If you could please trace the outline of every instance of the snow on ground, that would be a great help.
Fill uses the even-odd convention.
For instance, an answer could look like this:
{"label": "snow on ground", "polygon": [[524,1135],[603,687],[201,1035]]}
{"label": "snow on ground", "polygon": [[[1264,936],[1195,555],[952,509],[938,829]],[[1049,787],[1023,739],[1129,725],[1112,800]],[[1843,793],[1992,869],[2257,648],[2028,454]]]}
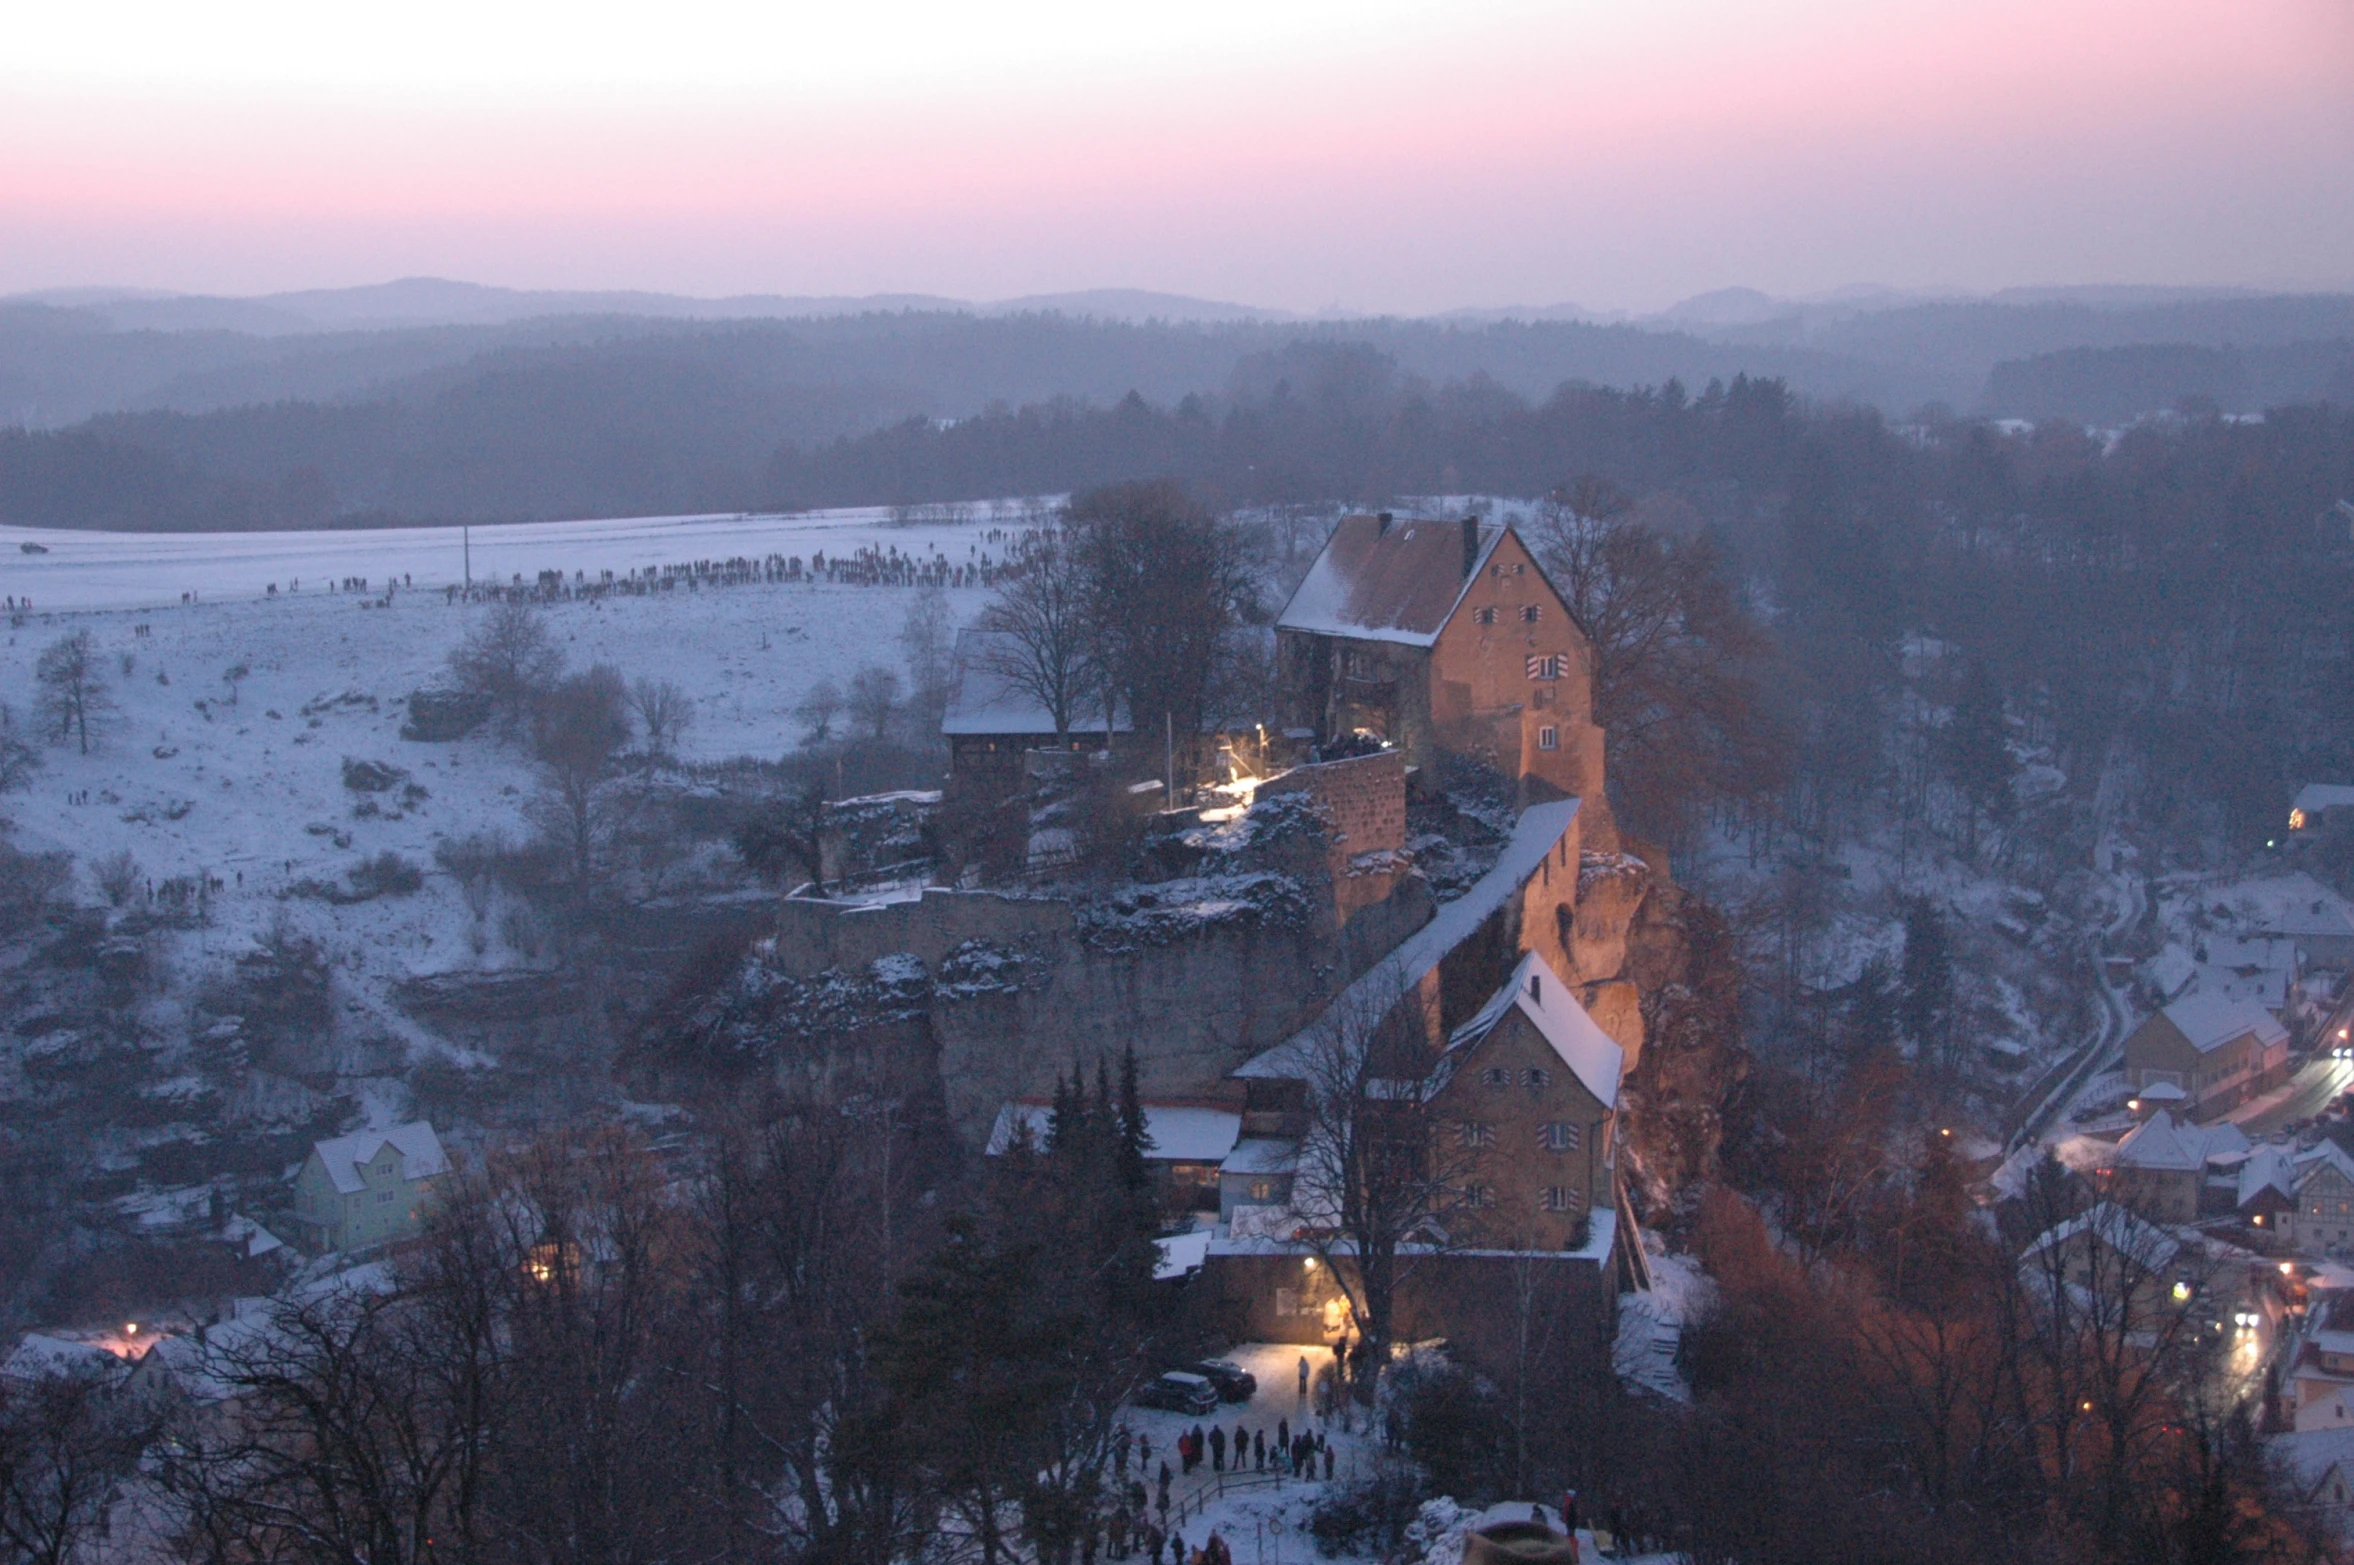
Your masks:
{"label": "snow on ground", "polygon": [[1033,513],[1025,501],[998,501],[962,508],[968,519],[897,522],[888,508],[857,508],[783,515],[713,515],[441,527],[224,533],[121,533],[0,526],[0,596],[30,599],[36,611],[176,605],[188,591],[214,603],[263,598],[272,584],[285,593],[321,594],[343,577],[364,578],[377,588],[398,577],[417,589],[441,589],[465,579],[470,546],[472,580],[478,585],[534,579],[541,570],[615,572],[736,557],[850,555],[867,546],[930,558],[936,549],[953,565],[974,564],[984,551],[1002,557],[983,534],[1025,526]]}
{"label": "snow on ground", "polygon": [[[1150,1440],[1151,1454],[1142,1475],[1151,1494],[1160,1463],[1167,1461],[1172,1473],[1172,1530],[1184,1538],[1189,1549],[1200,1547],[1214,1530],[1227,1541],[1237,1565],[1311,1565],[1320,1558],[1308,1527],[1313,1510],[1331,1489],[1345,1487],[1372,1463],[1377,1436],[1352,1432],[1339,1418],[1318,1420],[1311,1400],[1298,1395],[1297,1367],[1302,1356],[1309,1361],[1311,1385],[1333,1362],[1329,1348],[1256,1343],[1241,1345],[1220,1356],[1253,1373],[1259,1384],[1254,1397],[1242,1404],[1222,1404],[1216,1414],[1196,1417],[1163,1410],[1130,1407],[1122,1417],[1128,1428]],[[1328,1486],[1319,1461],[1314,1479],[1275,1478],[1245,1464],[1222,1483],[1207,1458],[1192,1476],[1179,1474],[1177,1436],[1198,1425],[1206,1430],[1214,1421],[1231,1435],[1238,1424],[1276,1444],[1280,1428],[1322,1430],[1335,1455],[1335,1478]]]}
{"label": "snow on ground", "polygon": [[[192,980],[236,957],[280,919],[321,939],[344,965],[344,991],[414,1049],[431,1045],[382,1001],[386,983],[404,976],[514,962],[491,919],[489,948],[473,950],[476,926],[454,881],[432,864],[435,840],[488,831],[523,838],[535,772],[523,752],[483,731],[450,745],[403,741],[400,697],[441,676],[449,652],[486,609],[418,590],[379,600],[322,591],[228,601],[222,584],[247,567],[240,540],[68,535],[129,558],[153,549],[142,569],[164,608],[50,613],[40,591],[0,648],[0,694],[25,718],[34,697],[33,665],[43,648],[77,628],[92,632],[115,707],[86,757],[72,745],[43,744],[43,765],[28,789],[1,802],[22,849],[76,854],[84,896],[95,900],[95,865],[120,851],[137,861],[141,883],[189,876],[220,881],[208,926],[189,932],[175,958]],[[546,605],[540,610],[573,668],[611,661],[628,677],[673,679],[697,701],[682,758],[777,757],[799,741],[791,710],[820,678],[842,684],[864,664],[900,665],[896,635],[916,589],[802,582],[738,585]],[[282,892],[306,879],[339,884],[353,864],[390,849],[426,872],[422,892],[342,906]],[[346,757],[403,768],[426,796],[404,804],[400,788],[364,795],[344,787]],[[353,548],[351,560],[306,569],[379,574],[387,534],[332,534]],[[131,574],[104,565],[77,577],[91,596],[125,595]],[[588,569],[618,556],[554,548],[547,568]],[[982,589],[951,590],[950,611],[961,620],[979,611]],[[892,532],[903,553],[924,545],[924,528]],[[828,554],[854,546],[847,528],[823,540]],[[180,583],[196,583],[205,601],[179,604]],[[223,674],[238,665],[251,671],[233,690]]]}

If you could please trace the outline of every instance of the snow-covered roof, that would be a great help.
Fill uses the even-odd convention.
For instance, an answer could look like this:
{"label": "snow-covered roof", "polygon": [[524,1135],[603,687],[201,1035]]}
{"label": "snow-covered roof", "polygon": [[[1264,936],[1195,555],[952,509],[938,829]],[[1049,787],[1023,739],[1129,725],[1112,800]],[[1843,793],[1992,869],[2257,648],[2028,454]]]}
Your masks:
{"label": "snow-covered roof", "polygon": [[122,1358],[102,1344],[87,1339],[29,1331],[0,1365],[0,1377],[22,1382],[97,1369],[111,1369],[119,1365]]}
{"label": "snow-covered roof", "polygon": [[[965,628],[956,637],[952,691],[940,727],[946,736],[1010,735],[1052,738],[1057,730],[1045,705],[1005,676],[1003,669],[1020,658],[1019,644],[1009,632]],[[1070,717],[1070,732],[1102,733],[1101,700],[1091,692],[1081,692]],[[1114,723],[1116,732],[1130,732],[1129,720],[1123,711]]]}
{"label": "snow-covered roof", "polygon": [[1270,1138],[1250,1138],[1239,1142],[1221,1164],[1221,1173],[1237,1175],[1288,1174],[1296,1171],[1299,1155],[1298,1143],[1294,1140]]}
{"label": "snow-covered roof", "polygon": [[1529,1019],[1563,1063],[1607,1109],[1615,1108],[1625,1051],[1600,1028],[1542,956],[1533,952],[1524,955],[1505,983],[1478,1013],[1454,1032],[1449,1043],[1449,1054],[1473,1048],[1507,1016],[1516,1010]]}
{"label": "snow-covered roof", "polygon": [[2160,1111],[2120,1140],[2111,1157],[2112,1166],[2159,1171],[2200,1171],[2214,1158],[2246,1155],[2251,1145],[2237,1126],[2227,1121],[2208,1126],[2186,1125],[2169,1112]]}
{"label": "snow-covered roof", "polygon": [[284,1248],[283,1242],[251,1218],[238,1214],[233,1214],[225,1220],[218,1234],[220,1240],[237,1248],[240,1254],[249,1260]]}
{"label": "snow-covered roof", "polygon": [[2162,1001],[2170,1001],[2190,986],[2198,978],[2198,966],[2190,952],[2178,944],[2169,943],[2143,964],[2143,974]]}
{"label": "snow-covered roof", "polygon": [[351,1195],[366,1189],[358,1166],[371,1162],[385,1145],[390,1144],[401,1157],[401,1177],[411,1181],[440,1175],[449,1169],[448,1159],[431,1124],[419,1120],[384,1130],[369,1130],[315,1143],[313,1148],[338,1192]]}
{"label": "snow-covered roof", "polygon": [[2202,1054],[2252,1033],[2263,1046],[2287,1041],[2287,1033],[2278,1021],[2260,1005],[2204,993],[2193,993],[2165,1007],[2161,1014]]}
{"label": "snow-covered roof", "polygon": [[2204,942],[2206,963],[2214,967],[2253,972],[2273,970],[2293,970],[2297,964],[2298,953],[2294,940],[2284,936],[2258,936],[2243,938],[2225,935],[2212,935]]}
{"label": "snow-covered roof", "polygon": [[[1432,646],[1507,529],[1463,521],[1359,515],[1342,518],[1278,619],[1277,628],[1425,647]],[[1475,543],[1466,551],[1466,526],[1476,528]]]}
{"label": "snow-covered roof", "polygon": [[2149,1270],[2163,1267],[2182,1250],[2178,1237],[2149,1223],[2114,1203],[2102,1200],[2080,1214],[2039,1234],[2024,1250],[2024,1258],[2088,1232],[2111,1249],[2130,1258]]}
{"label": "snow-covered roof", "polygon": [[2268,1144],[2253,1149],[2238,1170],[2236,1200],[2241,1208],[2249,1205],[2268,1189],[2285,1198],[2292,1196],[2296,1179],[2294,1160],[2288,1148],[2275,1144]]}
{"label": "snow-covered roof", "polygon": [[2334,784],[2310,783],[2300,789],[2293,802],[2293,808],[2304,813],[2308,818],[2333,808],[2354,806],[2354,786]]}
{"label": "snow-covered roof", "polygon": [[2145,1102],[2175,1102],[2187,1099],[2188,1092],[2178,1084],[2161,1080],[2138,1090],[2136,1096]]}
{"label": "snow-covered roof", "polygon": [[2240,883],[2231,888],[2227,906],[2243,927],[2254,934],[2299,938],[2354,938],[2354,908],[2344,898],[2302,870]]}
{"label": "snow-covered roof", "polygon": [[2283,1459],[2295,1474],[2306,1496],[2321,1486],[2333,1470],[2354,1464],[2354,1426],[2320,1428],[2309,1431],[2279,1434],[2266,1441],[2267,1450]]}
{"label": "snow-covered roof", "polygon": [[2354,1184],[2354,1160],[2332,1141],[2325,1138],[2311,1147],[2300,1149],[2293,1157],[2294,1190],[2301,1190],[2306,1182],[2325,1168],[2333,1170],[2350,1184]]}
{"label": "snow-covered roof", "polygon": [[1156,1281],[1171,1280],[1189,1275],[1201,1269],[1205,1261],[1212,1235],[1209,1229],[1197,1229],[1189,1232],[1156,1240],[1156,1259],[1154,1277]]}
{"label": "snow-covered roof", "polygon": [[[1354,982],[1333,1005],[1363,1008],[1383,999],[1394,1001],[1410,993],[1433,968],[1521,890],[1568,831],[1576,816],[1580,801],[1571,799],[1532,806],[1523,812],[1495,864],[1460,897],[1440,906],[1432,919]],[[1233,1073],[1236,1077],[1259,1079],[1301,1079],[1311,1060],[1316,1024],[1243,1063]]]}
{"label": "snow-covered roof", "polygon": [[[1153,1145],[1145,1156],[1154,1162],[1218,1163],[1235,1149],[1242,1119],[1238,1112],[1209,1105],[1144,1101],[1143,1107],[1147,1134]],[[1000,1156],[1012,1145],[1018,1130],[1026,1126],[1034,1146],[1045,1147],[1053,1105],[1044,1099],[1022,1099],[1002,1104],[987,1143],[985,1156]]]}

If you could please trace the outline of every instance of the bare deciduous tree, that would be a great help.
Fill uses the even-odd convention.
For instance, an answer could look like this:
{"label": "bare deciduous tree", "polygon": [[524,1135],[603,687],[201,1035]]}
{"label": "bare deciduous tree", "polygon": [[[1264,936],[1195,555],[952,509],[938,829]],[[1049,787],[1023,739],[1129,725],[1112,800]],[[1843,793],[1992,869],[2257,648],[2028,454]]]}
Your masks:
{"label": "bare deciduous tree", "polygon": [[676,682],[642,677],[630,686],[629,702],[645,732],[648,746],[658,753],[667,753],[692,723],[696,706],[693,700]]}
{"label": "bare deciduous tree", "polygon": [[812,746],[823,744],[830,738],[833,723],[842,711],[843,699],[840,689],[831,680],[822,680],[813,685],[794,709],[794,716],[805,725],[804,744]]}
{"label": "bare deciduous tree", "polygon": [[546,773],[548,791],[538,812],[558,824],[569,855],[576,884],[586,885],[592,875],[596,848],[604,826],[605,786],[610,778],[614,757],[628,740],[628,697],[622,676],[610,665],[600,664],[556,683],[541,701],[536,721],[535,749]]}
{"label": "bare deciduous tree", "polygon": [[1604,481],[1587,479],[1556,493],[1536,518],[1531,540],[1550,578],[1586,632],[1593,650],[1593,717],[1609,737],[1613,798],[1622,799],[1642,828],[1672,835],[1711,798],[1762,798],[1778,786],[1785,768],[1781,745],[1764,710],[1756,671],[1768,651],[1763,633],[1736,600],[1716,551],[1704,540],[1674,540],[1632,518],[1629,498]]}
{"label": "bare deciduous tree", "polygon": [[[1448,1249],[1457,1237],[1449,1232],[1476,1164],[1476,1151],[1442,1132],[1436,1099],[1445,1082],[1437,1074],[1430,1000],[1399,982],[1394,967],[1384,962],[1343,992],[1297,1040],[1291,1067],[1305,1087],[1306,1128],[1300,1142],[1292,1202],[1316,1259],[1345,1302],[1356,1335],[1355,1370],[1378,1370],[1394,1340],[1399,1289],[1423,1257]],[[1359,1376],[1360,1393],[1371,1394],[1370,1376]]]}
{"label": "bare deciduous tree", "polygon": [[982,671],[1038,703],[1054,724],[1056,746],[1065,747],[1085,693],[1103,684],[1090,662],[1095,636],[1092,602],[1076,550],[1058,528],[1024,534],[1016,549],[1011,574],[1002,581],[979,623],[991,635],[981,643],[978,660]]}
{"label": "bare deciduous tree", "polygon": [[907,665],[910,684],[910,701],[917,719],[927,732],[935,730],[949,699],[956,628],[945,590],[936,583],[929,583],[920,590],[902,624],[898,639]]}
{"label": "bare deciduous tree", "polygon": [[878,741],[886,737],[891,719],[898,708],[901,682],[896,672],[879,665],[871,665],[857,671],[851,679],[847,705],[852,718],[866,728],[870,736]]}
{"label": "bare deciduous tree", "polygon": [[94,1370],[47,1375],[28,1383],[0,1384],[0,1541],[9,1560],[31,1565],[64,1565],[83,1556],[83,1545],[101,1534],[107,1508],[118,1486],[130,1477],[153,1431],[148,1409],[121,1396],[112,1376]]}
{"label": "bare deciduous tree", "polygon": [[451,654],[450,667],[461,688],[490,697],[509,733],[517,733],[541,695],[554,683],[563,666],[563,655],[541,618],[527,605],[509,602],[495,605]]}
{"label": "bare deciduous tree", "polygon": [[77,740],[81,754],[89,754],[93,721],[101,721],[114,710],[113,699],[99,667],[94,639],[88,629],[78,629],[56,640],[39,655],[35,670],[38,693],[37,709],[44,727],[52,731],[55,743]]}

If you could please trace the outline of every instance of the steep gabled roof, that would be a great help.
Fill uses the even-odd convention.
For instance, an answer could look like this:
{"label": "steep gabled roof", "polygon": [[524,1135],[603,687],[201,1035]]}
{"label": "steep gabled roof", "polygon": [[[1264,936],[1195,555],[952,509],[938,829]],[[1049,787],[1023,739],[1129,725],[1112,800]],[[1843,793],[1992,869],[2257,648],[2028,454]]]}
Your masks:
{"label": "steep gabled roof", "polygon": [[1276,623],[1282,629],[1426,647],[1432,646],[1507,530],[1503,527],[1477,523],[1477,541],[1467,566],[1463,522],[1359,515],[1342,518]]}
{"label": "steep gabled roof", "polygon": [[2023,1251],[2023,1259],[2087,1232],[2110,1248],[2152,1271],[2167,1265],[2182,1249],[2181,1241],[2173,1234],[2147,1222],[2114,1203],[2102,1200],[2077,1216],[2038,1235]]}
{"label": "steep gabled roof", "polygon": [[1481,1011],[1450,1035],[1447,1059],[1469,1054],[1509,1015],[1517,1011],[1528,1018],[1561,1061],[1607,1109],[1615,1109],[1624,1063],[1624,1049],[1600,1028],[1542,956],[1533,952],[1524,955],[1510,976]]}
{"label": "steep gabled roof", "polygon": [[403,1177],[409,1181],[435,1176],[448,1171],[448,1159],[431,1124],[417,1121],[380,1131],[364,1131],[314,1144],[314,1150],[339,1194],[357,1194],[366,1188],[357,1168],[373,1160],[382,1147],[390,1143],[401,1155]]}
{"label": "steep gabled roof", "polygon": [[[1439,907],[1432,919],[1354,982],[1327,1010],[1344,1006],[1360,1010],[1384,1000],[1394,1002],[1413,993],[1424,977],[1451,951],[1475,933],[1487,919],[1521,891],[1569,829],[1578,812],[1579,800],[1570,799],[1535,805],[1523,811],[1496,863],[1460,897]],[[1306,1079],[1312,1059],[1316,1023],[1238,1066],[1232,1074],[1245,1079]]]}
{"label": "steep gabled roof", "polygon": [[2259,1004],[2195,992],[2165,1007],[2160,1013],[2199,1053],[2208,1053],[2244,1035],[2253,1034],[2262,1047],[2286,1041],[2288,1035],[2280,1023]]}
{"label": "steep gabled roof", "polygon": [[2250,1144],[2238,1127],[2226,1121],[2210,1126],[2185,1125],[2170,1112],[2161,1111],[2142,1123],[2120,1140],[2111,1156],[2112,1165],[2152,1170],[2199,1171],[2211,1160],[2248,1152]]}

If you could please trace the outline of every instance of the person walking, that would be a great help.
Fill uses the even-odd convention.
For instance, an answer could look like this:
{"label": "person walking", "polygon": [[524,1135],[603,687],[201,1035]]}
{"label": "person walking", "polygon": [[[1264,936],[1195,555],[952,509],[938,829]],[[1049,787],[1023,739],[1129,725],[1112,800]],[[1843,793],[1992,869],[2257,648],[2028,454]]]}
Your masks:
{"label": "person walking", "polygon": [[1327,1442],[1323,1448],[1323,1456],[1324,1478],[1328,1483],[1334,1478],[1335,1460],[1333,1451]]}
{"label": "person walking", "polygon": [[1279,1451],[1287,1449],[1290,1443],[1291,1436],[1287,1419],[1279,1419],[1276,1444]]}
{"label": "person walking", "polygon": [[1299,1399],[1304,1402],[1308,1394],[1310,1382],[1310,1367],[1308,1357],[1303,1353],[1299,1357],[1297,1367],[1297,1383]]}
{"label": "person walking", "polygon": [[1221,1426],[1212,1426],[1208,1435],[1212,1463],[1214,1472],[1223,1473],[1225,1469],[1225,1458],[1227,1446],[1226,1436]]}
{"label": "person walking", "polygon": [[1254,1433],[1253,1440],[1254,1463],[1256,1470],[1264,1472],[1266,1465],[1266,1447],[1265,1432],[1261,1430]]}

